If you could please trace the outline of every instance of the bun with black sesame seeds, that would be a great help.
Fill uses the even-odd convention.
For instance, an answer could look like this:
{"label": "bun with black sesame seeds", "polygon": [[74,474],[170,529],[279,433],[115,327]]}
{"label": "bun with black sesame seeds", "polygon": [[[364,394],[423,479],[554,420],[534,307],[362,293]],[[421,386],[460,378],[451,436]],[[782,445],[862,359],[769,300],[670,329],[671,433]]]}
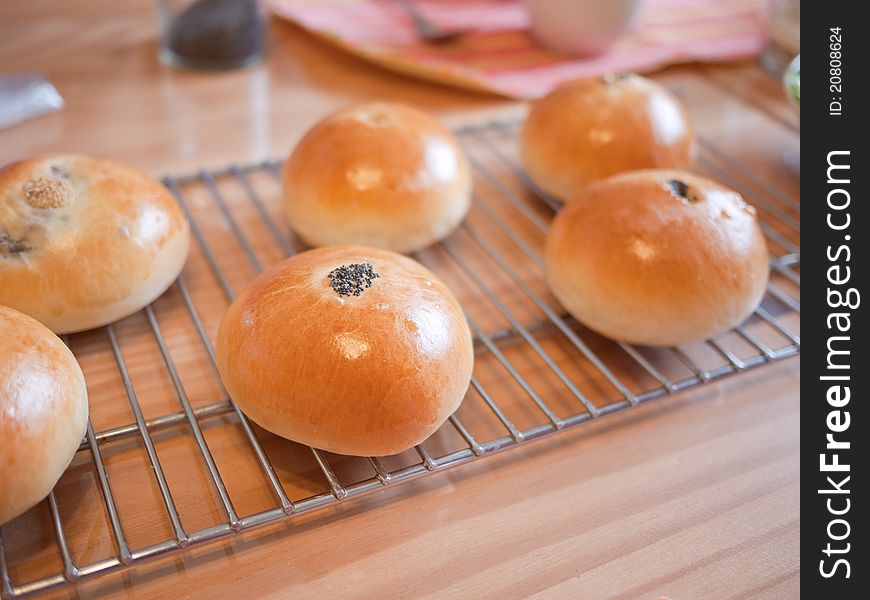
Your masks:
{"label": "bun with black sesame seeds", "polygon": [[0,303],[28,314],[58,333],[68,333],[94,328],[123,318],[156,299],[177,277],[187,257],[189,246],[189,228],[186,218],[166,188],[143,173],[119,162],[80,155],[57,155],[12,163],[0,169]]}
{"label": "bun with black sesame seeds", "polygon": [[640,345],[667,346],[703,340],[730,329],[745,320],[760,303],[768,281],[768,251],[753,208],[745,203],[738,193],[708,179],[680,171],[646,170],[615,176],[592,185],[566,205],[552,223],[546,243],[546,272],[548,285],[567,311],[589,328],[611,338]]}
{"label": "bun with black sesame seeds", "polygon": [[57,482],[77,451],[86,431],[88,415],[87,390],[82,372],[73,354],[55,334],[34,319],[10,308],[0,306],[0,525],[23,513],[43,499]]}
{"label": "bun with black sesame seeds", "polygon": [[282,262],[253,281],[231,304],[220,325],[215,346],[218,369],[227,392],[253,421],[279,436],[335,453],[364,456],[381,456],[399,453],[427,439],[459,406],[467,389],[473,365],[472,337],[460,305],[446,286],[431,272],[411,259],[389,251],[359,246],[334,246],[304,252]]}
{"label": "bun with black sesame seeds", "polygon": [[692,163],[694,148],[692,128],[687,115],[679,101],[662,86],[647,78],[632,74],[568,81],[533,103],[521,131],[521,158],[525,171],[540,189],[562,201],[574,196],[595,181],[623,172],[654,168],[686,168]]}
{"label": "bun with black sesame seeds", "polygon": [[283,192],[285,213],[291,227],[309,245],[318,247],[339,244],[358,244],[405,253],[417,251],[448,236],[464,218],[470,206],[472,186],[469,164],[453,134],[431,116],[413,107],[395,103],[376,102],[354,106],[328,116],[308,131],[290,155],[283,169]]}

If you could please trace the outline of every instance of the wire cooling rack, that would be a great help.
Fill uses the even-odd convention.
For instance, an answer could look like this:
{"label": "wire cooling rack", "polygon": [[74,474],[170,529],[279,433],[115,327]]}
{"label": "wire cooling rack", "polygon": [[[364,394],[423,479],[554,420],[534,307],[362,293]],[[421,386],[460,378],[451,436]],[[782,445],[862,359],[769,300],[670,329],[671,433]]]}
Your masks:
{"label": "wire cooling rack", "polygon": [[415,449],[394,457],[364,459],[334,455],[279,439],[250,422],[221,388],[215,367],[212,343],[221,315],[236,293],[262,269],[302,249],[281,219],[279,165],[273,161],[164,179],[189,218],[196,243],[185,271],[165,295],[135,315],[108,327],[65,338],[86,371],[92,418],[76,458],[47,501],[2,528],[0,535],[0,588],[3,598],[18,598],[134,565],[145,560],[321,508],[482,457],[628,407],[799,353],[799,203],[702,138],[697,169],[739,190],[758,209],[771,252],[771,282],[763,302],[747,322],[716,339],[677,348],[648,349],[610,341],[586,329],[566,315],[543,283],[542,247],[549,221],[559,205],[534,189],[516,162],[517,121],[498,121],[457,130],[474,168],[476,193],[469,217],[451,238],[414,256],[444,278],[465,307],[475,338],[476,360],[471,385],[463,405],[436,434]]}

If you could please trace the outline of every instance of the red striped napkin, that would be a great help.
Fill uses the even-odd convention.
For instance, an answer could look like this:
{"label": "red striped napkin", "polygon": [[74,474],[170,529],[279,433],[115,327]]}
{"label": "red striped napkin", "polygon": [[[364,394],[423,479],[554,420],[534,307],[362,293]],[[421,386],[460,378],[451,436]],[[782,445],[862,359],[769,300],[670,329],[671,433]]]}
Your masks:
{"label": "red striped napkin", "polygon": [[647,72],[673,63],[743,59],[757,55],[764,46],[764,0],[647,0],[633,28],[604,55],[587,59],[567,56],[539,47],[528,34],[528,17],[522,0],[415,0],[414,6],[433,23],[446,30],[458,29],[474,31],[447,45],[426,44],[419,39],[407,9],[398,0],[328,0],[315,3],[296,0],[267,0],[274,13],[326,38],[356,54],[391,69],[415,76],[470,88],[487,90],[514,97],[529,98],[541,96],[564,80],[621,71]]}

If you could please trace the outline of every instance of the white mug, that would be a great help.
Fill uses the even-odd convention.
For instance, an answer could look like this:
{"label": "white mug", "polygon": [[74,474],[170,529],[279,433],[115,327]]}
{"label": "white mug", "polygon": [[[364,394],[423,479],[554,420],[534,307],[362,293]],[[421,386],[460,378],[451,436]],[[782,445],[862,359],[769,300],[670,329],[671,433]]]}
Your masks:
{"label": "white mug", "polygon": [[573,54],[588,55],[602,53],[628,29],[636,15],[642,0],[526,0],[531,22],[531,33],[541,43],[555,49]]}

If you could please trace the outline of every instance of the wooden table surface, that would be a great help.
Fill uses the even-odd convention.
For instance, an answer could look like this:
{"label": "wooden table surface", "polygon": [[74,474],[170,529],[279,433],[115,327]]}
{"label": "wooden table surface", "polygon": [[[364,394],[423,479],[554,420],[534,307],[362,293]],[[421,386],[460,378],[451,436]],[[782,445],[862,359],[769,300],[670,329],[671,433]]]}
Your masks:
{"label": "wooden table surface", "polygon": [[[605,599],[790,598],[799,596],[799,359],[795,358],[651,403],[493,457],[257,531],[54,592],[49,597],[88,598],[283,597],[476,598],[544,597]],[[318,117],[352,100],[386,98],[414,103],[455,124],[518,108],[515,102],[406,79],[360,62],[290,26],[274,23],[268,62],[252,70],[218,75],[176,72],[160,66],[155,59],[155,27],[152,2],[99,0],[10,2],[0,0],[0,72],[43,71],[68,101],[64,110],[0,132],[0,164],[25,156],[61,151],[94,153],[126,160],[154,174],[282,156]],[[694,112],[709,131],[719,131],[732,154],[791,194],[798,195],[799,139],[797,119],[782,100],[779,85],[752,65],[671,67],[655,76],[669,86],[727,95],[732,109]],[[736,125],[748,119],[760,123],[749,137]]]}

